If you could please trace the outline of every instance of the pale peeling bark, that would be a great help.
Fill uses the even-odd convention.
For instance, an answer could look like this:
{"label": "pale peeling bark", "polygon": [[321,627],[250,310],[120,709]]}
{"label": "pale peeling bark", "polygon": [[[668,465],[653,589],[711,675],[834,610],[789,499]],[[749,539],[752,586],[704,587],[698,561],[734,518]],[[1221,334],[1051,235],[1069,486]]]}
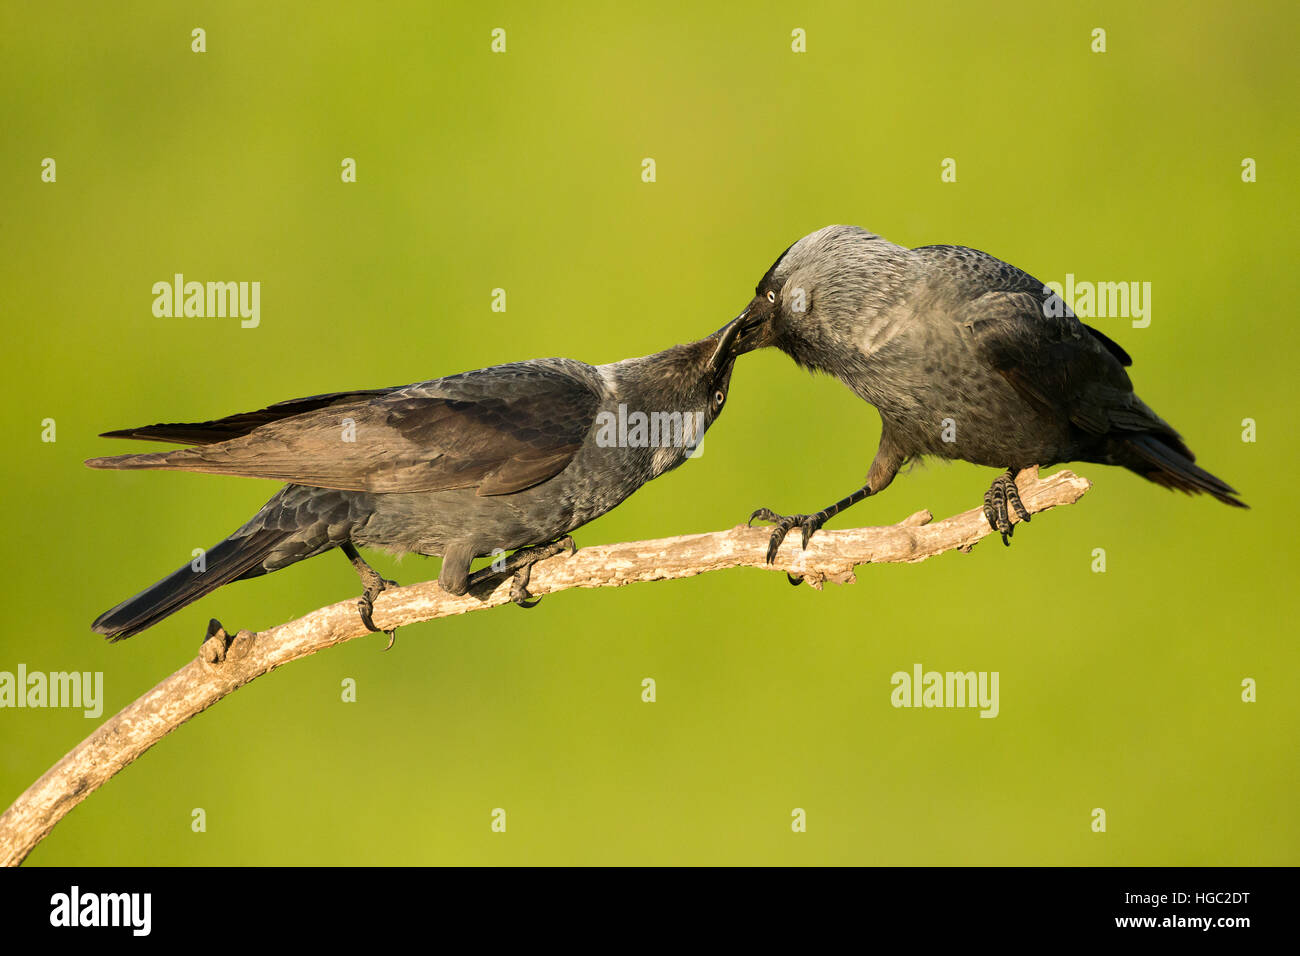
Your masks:
{"label": "pale peeling bark", "polygon": [[[0,818],[0,865],[17,866],[69,811],[170,732],[243,685],[287,663],[367,634],[352,598],[261,633],[242,631],[230,641],[223,634],[202,646],[200,655],[100,726],[24,792]],[[586,548],[541,562],[533,568],[528,588],[535,597],[572,588],[616,587],[635,582],[683,578],[732,567],[768,568],[801,576],[817,589],[826,581],[852,583],[856,566],[884,562],[916,562],[952,550],[967,551],[992,531],[979,508],[933,523],[929,511],[921,511],[892,526],[818,531],[804,552],[797,527],[786,540],[772,566],[764,562],[770,528],[741,526],[725,531]],[[431,581],[385,591],[375,603],[374,623],[385,630],[509,603],[510,582],[507,578],[485,597],[450,595]],[[1035,467],[1017,477],[1022,502],[1031,514],[1077,501],[1091,485],[1066,469],[1041,480]]]}

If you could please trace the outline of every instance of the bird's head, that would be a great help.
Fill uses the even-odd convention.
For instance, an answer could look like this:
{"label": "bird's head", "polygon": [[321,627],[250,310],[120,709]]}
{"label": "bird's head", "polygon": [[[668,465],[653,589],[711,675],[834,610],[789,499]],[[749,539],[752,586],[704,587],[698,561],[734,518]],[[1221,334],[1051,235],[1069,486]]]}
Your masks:
{"label": "bird's head", "polygon": [[677,407],[699,413],[706,428],[720,415],[727,400],[735,361],[740,354],[741,321],[736,319],[703,340],[672,348],[644,360],[654,369],[645,377],[651,389],[662,395],[666,402],[665,407]]}
{"label": "bird's head", "polygon": [[772,345],[801,360],[811,347],[831,344],[839,336],[852,336],[854,321],[864,312],[886,303],[904,278],[901,255],[907,250],[857,226],[831,225],[812,233],[795,242],[781,254],[759,281],[754,298],[735,321],[740,327],[736,348],[741,353]]}
{"label": "bird's head", "polygon": [[[672,347],[661,352],[599,367],[600,373],[615,386],[609,400],[627,420],[626,431],[633,458],[650,461],[652,475],[659,475],[693,456],[706,431],[718,417],[727,403],[741,325],[735,320],[704,339]],[[604,427],[598,418],[597,427]]]}

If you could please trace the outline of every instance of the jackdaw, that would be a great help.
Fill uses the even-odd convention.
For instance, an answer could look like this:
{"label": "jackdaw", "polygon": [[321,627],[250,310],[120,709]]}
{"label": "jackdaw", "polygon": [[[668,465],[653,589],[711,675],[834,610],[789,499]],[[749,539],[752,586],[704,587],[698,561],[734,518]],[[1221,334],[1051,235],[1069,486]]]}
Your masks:
{"label": "jackdaw", "polygon": [[[372,602],[390,585],[357,554],[357,545],[391,552],[442,556],[439,586],[458,595],[513,574],[512,599],[531,607],[526,589],[531,564],[574,546],[568,533],[615,507],[645,483],[682,463],[694,450],[726,401],[740,326],[733,322],[708,338],[644,357],[598,366],[554,357],[497,366],[402,387],[339,392],[286,401],[254,412],[194,424],[160,424],[105,433],[104,437],[165,441],[195,448],[89,459],[91,468],[181,470],[289,481],[249,522],[205,553],[200,571],[189,564],[98,617],[91,628],[113,641],[133,636],[227,582],[255,577],[338,547],[360,574],[365,591],[358,603],[363,622],[373,631]],[[473,559],[512,550],[510,557],[469,575]]]}
{"label": "jackdaw", "polygon": [[761,507],[749,519],[774,522],[767,556],[770,563],[790,529],[801,527],[803,545],[830,517],[887,487],[906,460],[930,455],[1004,468],[984,497],[984,515],[1007,545],[1013,530],[1008,510],[1029,521],[1013,478],[1020,469],[1078,460],[1122,466],[1160,485],[1190,493],[1204,492],[1229,505],[1246,508],[1229,485],[1198,466],[1179,434],[1135,395],[1127,372],[1131,357],[1104,333],[1083,324],[1045,283],[990,255],[967,247],[938,245],[908,249],[860,228],[838,225],[816,231],[791,245],[761,278],[755,296],[738,320],[744,325],[739,351],[774,345],[808,370],[830,373],[878,410],[882,421],[881,441],[863,488],[816,513],[785,516]]}

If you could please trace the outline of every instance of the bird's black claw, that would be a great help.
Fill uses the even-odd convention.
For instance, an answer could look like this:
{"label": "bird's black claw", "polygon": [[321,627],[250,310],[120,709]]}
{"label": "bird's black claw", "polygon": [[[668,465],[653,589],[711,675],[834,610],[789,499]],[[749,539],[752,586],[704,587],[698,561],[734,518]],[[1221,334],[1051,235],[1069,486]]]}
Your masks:
{"label": "bird's black claw", "polygon": [[773,564],[781,546],[793,523],[787,518],[782,521],[772,532],[769,539],[769,543],[765,558],[767,564]]}
{"label": "bird's black claw", "polygon": [[784,516],[765,508],[760,508],[751,514],[747,525],[751,525],[754,520],[760,520],[774,522],[775,526],[772,531],[766,555],[766,563],[773,564],[786,535],[796,526],[801,529],[802,548],[806,549],[813,534],[820,529],[825,519],[817,515],[798,515]]}
{"label": "bird's black claw", "polygon": [[1010,539],[1014,533],[1014,526],[1011,520],[1011,511],[1020,521],[1030,521],[1030,515],[1020,498],[1013,473],[1009,471],[996,478],[984,497],[983,511],[990,528],[999,533],[1005,546],[1010,546]]}
{"label": "bird's black claw", "polygon": [[805,516],[799,524],[802,530],[802,548],[806,550],[812,535],[821,528],[823,521],[816,515]]}
{"label": "bird's black claw", "polygon": [[364,594],[358,599],[357,604],[360,618],[369,631],[376,632],[380,630],[374,623],[372,619],[373,607],[373,600],[369,594]]}
{"label": "bird's black claw", "polygon": [[542,601],[540,597],[533,599],[526,587],[530,579],[531,565],[527,565],[513,576],[511,585],[510,596],[511,601],[522,608],[529,609],[534,607]]}
{"label": "bird's black claw", "polygon": [[468,576],[466,591],[474,591],[481,586],[491,585],[487,592],[493,591],[507,578],[511,579],[510,599],[520,607],[533,608],[540,602],[540,598],[533,599],[527,589],[533,565],[563,553],[574,554],[578,550],[572,536],[567,535],[546,544],[521,548],[490,566],[481,569]]}
{"label": "bird's black claw", "polygon": [[798,516],[783,516],[767,508],[759,508],[752,513],[746,523],[750,527],[755,520],[768,521],[776,524],[771,533],[765,559],[768,564],[773,564],[780,547],[789,531],[795,524]]}
{"label": "bird's black claw", "polygon": [[396,630],[382,630],[374,624],[372,617],[375,599],[387,589],[400,587],[398,582],[384,578],[363,560],[350,543],[343,545],[343,550],[355,568],[363,584],[363,593],[357,603],[360,618],[369,631],[377,633],[382,632],[390,638],[384,650],[390,650],[394,643]]}
{"label": "bird's black claw", "polygon": [[769,540],[769,544],[766,554],[766,563],[773,564],[781,546],[789,532],[796,523],[797,516],[780,517],[776,526],[772,530]]}
{"label": "bird's black claw", "polygon": [[[373,598],[368,591],[360,597],[357,602],[360,618],[368,630],[375,633],[385,633],[389,639],[384,651],[390,650],[395,642],[396,629],[384,630],[375,625],[372,618],[373,608]],[[397,586],[396,582],[380,579],[387,586]],[[375,592],[375,596],[382,592],[383,587]]]}

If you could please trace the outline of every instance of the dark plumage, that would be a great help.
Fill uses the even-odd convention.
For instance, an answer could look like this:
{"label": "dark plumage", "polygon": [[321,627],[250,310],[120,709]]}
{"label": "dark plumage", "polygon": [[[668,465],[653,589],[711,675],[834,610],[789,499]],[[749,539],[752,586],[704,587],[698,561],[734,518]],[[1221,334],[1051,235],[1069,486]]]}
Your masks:
{"label": "dark plumage", "polygon": [[958,246],[902,247],[857,227],[831,226],[810,234],[788,248],[761,279],[755,297],[738,321],[744,323],[741,350],[774,345],[804,367],[833,374],[881,413],[882,438],[864,488],[815,514],[784,516],[763,508],[750,517],[774,521],[769,561],[791,527],[800,526],[804,542],[834,514],[887,487],[905,460],[930,455],[1004,468],[985,497],[985,515],[1006,543],[1012,531],[1008,508],[1028,521],[1012,480],[1018,469],[1078,460],[1123,466],[1158,484],[1191,493],[1204,492],[1229,505],[1245,507],[1231,487],[1199,466],[1178,433],[1136,396],[1126,370],[1132,360],[1118,343],[1080,322],[1043,282],[985,253]]}
{"label": "dark plumage", "polygon": [[[360,612],[369,627],[373,600],[388,584],[356,554],[355,546],[444,557],[438,584],[451,593],[462,594],[484,579],[517,572],[512,596],[524,605],[530,564],[558,551],[566,534],[616,506],[643,484],[683,462],[721,411],[730,382],[738,326],[733,323],[706,339],[646,357],[595,367],[567,359],[541,359],[499,366],[402,387],[343,392],[298,399],[210,422],[155,425],[109,432],[105,436],[190,444],[191,448],[88,460],[92,468],[181,470],[275,479],[288,482],[251,520],[206,553],[203,572],[184,567],[97,618],[91,628],[115,641],[134,635],[225,583],[268,573],[339,546],[354,563],[365,585]],[[611,442],[609,425],[622,404],[625,412],[663,413],[665,433],[656,444]],[[523,547],[500,569],[468,573],[474,558]],[[677,426],[669,435],[668,416],[675,414]]]}

